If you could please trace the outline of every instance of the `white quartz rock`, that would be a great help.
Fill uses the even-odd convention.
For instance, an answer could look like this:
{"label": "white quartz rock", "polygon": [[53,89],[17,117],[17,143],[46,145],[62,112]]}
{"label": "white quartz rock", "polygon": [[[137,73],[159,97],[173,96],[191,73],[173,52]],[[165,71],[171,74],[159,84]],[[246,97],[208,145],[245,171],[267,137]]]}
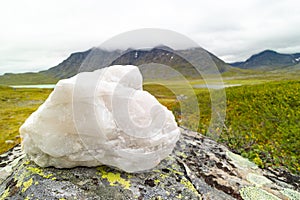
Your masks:
{"label": "white quartz rock", "polygon": [[124,66],[116,65],[91,72],[83,72],[71,78],[59,81],[47,100],[27,119],[20,129],[23,150],[35,163],[42,167],[53,166],[59,168],[68,168],[78,166],[91,166],[106,165],[113,166],[128,172],[136,172],[151,169],[171,153],[180,135],[180,131],[171,112],[157,101],[152,95],[142,89],[142,77],[138,68],[130,65]]}

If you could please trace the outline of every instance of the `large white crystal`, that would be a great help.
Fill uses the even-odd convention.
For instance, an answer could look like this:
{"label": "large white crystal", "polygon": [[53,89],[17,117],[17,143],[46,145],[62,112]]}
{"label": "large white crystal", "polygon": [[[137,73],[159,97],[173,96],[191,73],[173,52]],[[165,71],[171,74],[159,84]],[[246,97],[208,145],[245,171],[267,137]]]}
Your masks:
{"label": "large white crystal", "polygon": [[130,65],[124,66],[117,65],[90,72],[83,72],[71,78],[59,81],[47,100],[27,119],[20,129],[23,150],[35,163],[42,167],[53,166],[59,168],[68,168],[78,166],[89,166],[108,165],[116,167],[128,172],[136,172],[151,169],[171,153],[180,135],[180,131],[171,112],[157,101],[152,95],[142,89],[142,77],[138,68]]}

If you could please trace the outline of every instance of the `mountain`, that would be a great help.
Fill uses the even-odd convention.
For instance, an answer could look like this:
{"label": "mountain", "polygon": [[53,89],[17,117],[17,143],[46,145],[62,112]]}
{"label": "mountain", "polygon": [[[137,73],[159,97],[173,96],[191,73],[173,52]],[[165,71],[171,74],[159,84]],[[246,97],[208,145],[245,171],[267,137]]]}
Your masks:
{"label": "mountain", "polygon": [[177,77],[179,73],[187,78],[199,78],[199,73],[193,66],[197,63],[201,72],[208,74],[212,74],[216,73],[212,66],[216,66],[219,71],[225,75],[238,75],[250,73],[259,73],[266,70],[281,73],[283,69],[284,72],[295,73],[299,73],[300,53],[290,54],[283,54],[270,50],[266,50],[260,53],[253,55],[245,61],[228,64],[213,54],[201,48],[193,48],[178,50],[174,50],[169,47],[161,45],[153,48],[145,49],[134,49],[130,48],[126,50],[114,50],[110,51],[98,48],[94,48],[81,52],[73,53],[65,60],[56,66],[46,70],[35,73],[11,74],[11,73],[0,76],[0,84],[10,85],[23,84],[35,84],[54,83],[61,79],[71,77],[80,72],[87,71],[91,71],[112,65],[119,64],[124,65],[129,64],[138,66],[146,79],[165,79]]}
{"label": "mountain", "polygon": [[[177,76],[179,73],[187,78],[194,78],[199,77],[199,73],[194,66],[198,65],[201,72],[207,73],[211,74],[216,73],[216,68],[214,68],[215,65],[221,73],[229,70],[233,68],[212,54],[202,49],[198,48],[189,49],[181,50],[169,50],[168,47],[160,47],[147,50],[133,50],[129,51],[118,58],[112,62],[113,65],[118,64],[122,64],[124,65],[129,64],[139,66],[140,69],[144,77],[152,79],[155,78],[168,78]],[[164,66],[169,66],[170,68]]]}
{"label": "mountain", "polygon": [[[232,69],[232,67],[211,53],[200,48],[194,48],[182,50],[174,50],[166,46],[158,46],[151,49],[128,49],[124,51],[119,50],[109,51],[97,48],[94,48],[87,51],[74,53],[69,56],[68,58],[58,65],[40,73],[55,77],[59,79],[72,77],[79,72],[86,71],[91,71],[112,65],[120,64],[121,65],[135,65],[140,67],[142,74],[148,78],[169,78],[177,75],[175,71],[189,78],[199,76],[199,74],[192,64],[199,63],[201,70],[207,73],[215,73],[211,66],[213,62],[221,73]],[[166,70],[161,67],[163,65],[169,66],[173,69],[173,72]]]}
{"label": "mountain", "polygon": [[75,75],[77,71],[78,71],[80,66],[84,60],[91,51],[92,50],[88,50],[88,51],[73,53],[65,60],[56,66],[44,71],[41,71],[40,73],[57,78],[68,78]]}
{"label": "mountain", "polygon": [[242,62],[231,63],[230,65],[243,69],[272,69],[270,70],[278,69],[289,66],[292,66],[297,64],[300,63],[300,53],[292,54],[282,54],[275,51],[270,50],[266,50],[262,52],[254,55],[253,55],[249,58],[246,61]]}

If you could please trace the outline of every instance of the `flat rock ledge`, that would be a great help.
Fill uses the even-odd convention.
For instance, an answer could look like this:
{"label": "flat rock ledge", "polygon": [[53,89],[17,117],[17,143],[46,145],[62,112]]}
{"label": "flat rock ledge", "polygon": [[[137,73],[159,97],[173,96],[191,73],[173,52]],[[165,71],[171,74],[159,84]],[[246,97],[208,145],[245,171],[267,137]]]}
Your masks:
{"label": "flat rock ledge", "polygon": [[173,153],[159,164],[156,168],[147,172],[129,174],[110,167],[104,166],[96,167],[92,168],[80,167],[69,169],[41,168],[32,162],[28,160],[21,150],[19,145],[4,154],[0,155],[0,199],[27,199],[25,200],[34,199],[88,199],[92,200],[97,199],[109,200],[124,199],[152,199],[156,200],[165,199],[187,199],[222,200],[239,199],[248,200],[253,199],[257,200],[261,199],[266,200],[275,199],[288,199],[293,200],[300,199],[300,177],[289,173],[269,170],[263,170],[259,168],[253,163],[242,157],[229,151],[225,146],[221,145],[214,141],[197,133],[181,128],[182,134]]}

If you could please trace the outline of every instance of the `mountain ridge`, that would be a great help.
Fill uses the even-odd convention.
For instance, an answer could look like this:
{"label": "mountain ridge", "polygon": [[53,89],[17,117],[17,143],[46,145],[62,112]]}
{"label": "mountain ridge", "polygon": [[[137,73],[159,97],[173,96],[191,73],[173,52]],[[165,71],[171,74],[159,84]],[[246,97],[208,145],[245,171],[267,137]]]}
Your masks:
{"label": "mountain ridge", "polygon": [[268,49],[253,55],[244,61],[240,62],[229,63],[231,66],[236,67],[243,69],[270,69],[270,70],[274,69],[278,69],[286,67],[295,65],[299,63],[300,63],[300,53],[289,54],[279,53],[273,50]]}
{"label": "mountain ridge", "polygon": [[[174,50],[167,46],[163,45],[159,45],[152,48],[140,49],[129,48],[125,50],[107,50],[94,47],[85,51],[72,53],[67,58],[57,65],[46,70],[35,73],[31,72],[14,74],[15,73],[6,73],[0,77],[0,84],[8,85],[29,84],[39,84],[56,83],[58,80],[71,77],[80,72],[86,71],[90,71],[116,64],[121,64],[123,65],[130,64],[139,66],[142,74],[148,78],[172,78],[177,75],[173,73],[165,72],[164,70],[154,71],[155,67],[160,67],[159,65],[171,66],[176,71],[182,74],[187,78],[202,78],[197,69],[191,64],[200,63],[204,68],[199,69],[205,72],[212,73],[217,72],[210,69],[205,69],[205,66],[216,66],[220,73],[230,74],[233,75],[247,73],[250,69],[253,73],[262,71],[289,72],[299,72],[300,57],[300,53],[287,54],[279,53],[273,50],[266,50],[251,56],[246,60],[241,62],[227,63],[212,53],[204,49],[198,48],[193,48]],[[153,69],[147,65],[154,65]],[[188,58],[188,62],[185,58]]]}
{"label": "mountain ridge", "polygon": [[[145,64],[154,63],[161,64],[173,67],[181,73],[188,76],[194,76],[196,72],[192,69],[193,67],[190,62],[197,62],[198,56],[201,56],[202,59],[208,59],[204,57],[210,57],[214,62],[220,71],[221,72],[227,71],[232,67],[216,56],[206,50],[202,51],[194,48],[182,50],[174,50],[169,47],[160,45],[149,49],[133,49],[131,48],[123,51],[117,50],[109,51],[97,48],[83,52],[78,52],[77,54],[73,54],[68,58],[60,64],[56,66],[45,71],[45,73],[52,73],[55,77],[60,78],[67,78],[74,75],[78,72],[85,71],[92,71],[104,67],[117,64],[124,65],[134,65],[139,66]],[[183,55],[189,58],[189,61],[181,57]],[[188,73],[186,68],[190,68]],[[211,63],[206,63],[207,65],[211,65]],[[85,60],[85,58],[89,58]]]}

